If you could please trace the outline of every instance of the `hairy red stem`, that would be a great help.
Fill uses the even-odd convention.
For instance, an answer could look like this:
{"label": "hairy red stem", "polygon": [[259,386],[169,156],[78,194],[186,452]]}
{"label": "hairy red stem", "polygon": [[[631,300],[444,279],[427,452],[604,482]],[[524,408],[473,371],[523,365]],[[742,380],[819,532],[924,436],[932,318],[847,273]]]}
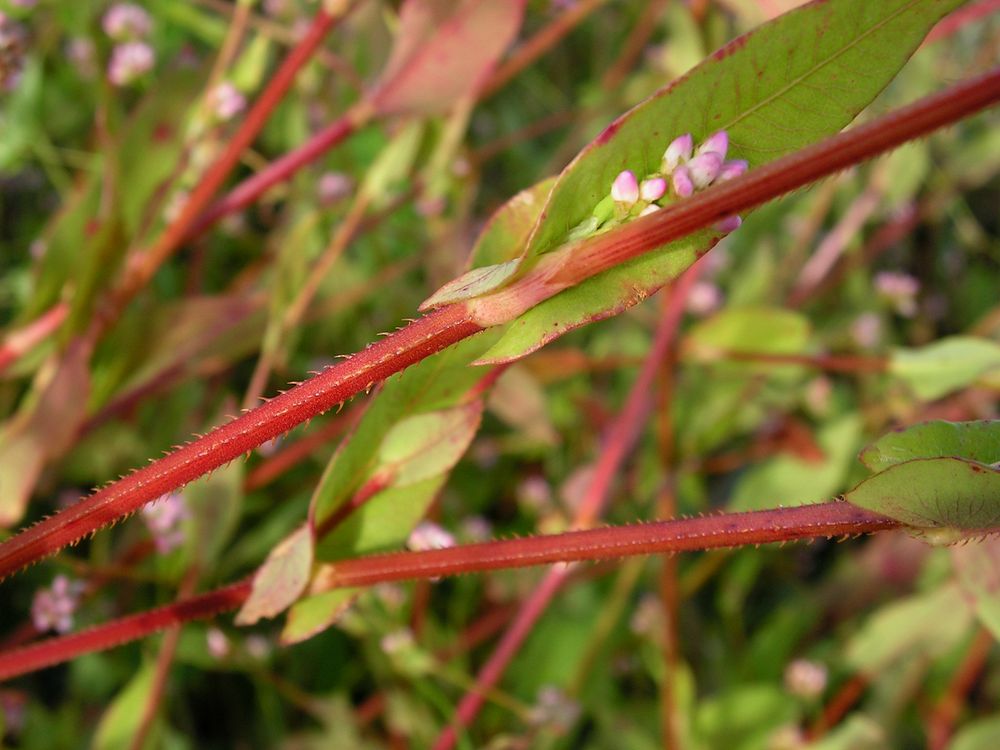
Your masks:
{"label": "hairy red stem", "polygon": [[442,309],[415,321],[392,335],[377,341],[364,350],[333,365],[312,379],[287,391],[243,415],[125,477],[77,503],[23,531],[0,545],[0,579],[27,565],[136,510],[145,504],[221,466],[395,373],[456,342],[479,332],[481,328],[470,321],[463,305]]}
{"label": "hairy red stem", "polygon": [[[502,540],[421,552],[398,552],[338,561],[327,579],[334,587],[369,586],[383,582],[433,578],[442,576],[563,562],[607,560],[637,555],[671,553],[814,538],[856,535],[900,527],[898,522],[839,500],[820,504],[583,530],[561,534]],[[75,658],[83,654],[105,649],[150,635],[172,625],[203,618],[240,607],[251,591],[251,578],[217,590],[73,634],[39,642],[0,654],[0,681]]]}

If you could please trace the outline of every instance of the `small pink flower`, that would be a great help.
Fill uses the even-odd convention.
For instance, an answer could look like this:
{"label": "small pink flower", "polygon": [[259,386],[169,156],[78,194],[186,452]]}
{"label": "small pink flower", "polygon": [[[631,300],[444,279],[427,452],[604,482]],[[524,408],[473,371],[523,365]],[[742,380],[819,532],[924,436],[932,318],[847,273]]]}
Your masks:
{"label": "small pink flower", "polygon": [[804,659],[796,659],[786,666],[784,677],[784,682],[787,690],[794,695],[808,699],[818,698],[825,690],[828,678],[826,667],[819,663]]}
{"label": "small pink flower", "polygon": [[641,184],[639,190],[641,199],[647,202],[652,202],[660,199],[665,193],[667,188],[667,184],[665,179],[658,177],[644,180]]}
{"label": "small pink flower", "polygon": [[108,67],[108,78],[112,84],[119,87],[128,85],[153,68],[154,60],[154,54],[152,49],[147,43],[135,41],[117,45],[113,50]]}
{"label": "small pink flower", "polygon": [[746,172],[748,168],[748,162],[745,160],[730,160],[724,162],[717,178],[719,182],[730,180],[740,176]]}
{"label": "small pink flower", "polygon": [[694,185],[690,171],[686,165],[681,165],[672,171],[671,180],[672,188],[677,196],[681,198],[685,198],[692,195],[694,191]]}
{"label": "small pink flower", "polygon": [[724,161],[728,148],[728,135],[726,131],[722,130],[712,135],[702,143],[698,150],[698,154],[704,154],[710,152],[716,152]]}
{"label": "small pink flower", "polygon": [[345,197],[350,194],[353,189],[353,180],[346,173],[330,171],[325,173],[319,178],[318,185],[318,190],[320,201],[325,204],[332,203]]}
{"label": "small pink flower", "polygon": [[740,216],[736,215],[731,215],[721,220],[714,225],[714,228],[719,231],[727,234],[733,232],[741,226],[742,220]]}
{"label": "small pink flower", "polygon": [[696,189],[701,189],[707,187],[714,181],[721,171],[722,163],[722,157],[716,152],[709,151],[698,155],[688,162],[687,167],[690,173],[692,181]]}
{"label": "small pink flower", "polygon": [[877,273],[873,282],[880,296],[891,303],[899,314],[905,317],[911,317],[917,313],[916,297],[920,288],[920,283],[916,278],[905,273],[899,272],[886,271]]}
{"label": "small pink flower", "polygon": [[71,582],[66,576],[58,575],[53,580],[51,587],[47,589],[41,589],[36,592],[31,607],[31,615],[34,626],[40,632],[51,630],[64,634],[73,628],[73,615],[78,605],[79,596],[81,592],[81,585],[77,582]]}
{"label": "small pink flower", "polygon": [[223,82],[214,87],[208,96],[210,108],[217,119],[222,122],[229,120],[244,109],[246,105],[246,100],[242,93],[230,82]]}
{"label": "small pink flower", "polygon": [[723,304],[723,296],[719,286],[709,281],[698,281],[691,287],[686,304],[686,309],[694,315],[706,315],[718,309]]}
{"label": "small pink flower", "polygon": [[445,548],[455,546],[456,541],[452,535],[437,524],[429,521],[423,521],[412,531],[406,546],[413,551],[421,551]]}
{"label": "small pink flower", "polygon": [[630,205],[635,203],[639,198],[639,187],[635,175],[629,170],[623,170],[614,180],[611,190],[611,196],[616,202]]}
{"label": "small pink flower", "polygon": [[206,633],[206,641],[209,654],[216,659],[223,659],[230,653],[231,647],[229,639],[222,630],[216,627],[210,627]]}
{"label": "small pink flower", "polygon": [[681,164],[691,158],[693,143],[693,139],[690,133],[681,136],[673,140],[668,146],[663,155],[661,165],[661,171],[665,174],[669,174]]}
{"label": "small pink flower", "polygon": [[108,36],[117,41],[135,40],[147,36],[152,29],[152,22],[148,13],[140,6],[129,3],[119,3],[111,7],[105,14],[102,20],[102,27]]}
{"label": "small pink flower", "polygon": [[66,56],[71,63],[77,74],[85,78],[94,78],[97,73],[96,51],[93,42],[87,37],[74,37],[66,44]]}

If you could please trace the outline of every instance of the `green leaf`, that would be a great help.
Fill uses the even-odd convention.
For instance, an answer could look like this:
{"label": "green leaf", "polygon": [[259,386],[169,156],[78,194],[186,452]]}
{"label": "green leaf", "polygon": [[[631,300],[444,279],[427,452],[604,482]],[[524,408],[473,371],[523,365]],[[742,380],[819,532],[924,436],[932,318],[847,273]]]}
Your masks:
{"label": "green leaf", "polygon": [[947,457],[911,460],[894,465],[862,482],[845,495],[845,499],[858,506],[885,515],[924,533],[929,540],[947,542],[990,531],[1000,525],[1000,471],[978,462]]}
{"label": "green leaf", "polygon": [[[329,536],[318,540],[317,559],[334,559],[357,551],[385,548],[405,539],[412,527],[404,530],[405,524],[417,522],[443,481],[444,476],[465,449],[474,434],[480,412],[479,397],[469,399],[469,391],[486,375],[486,371],[468,365],[496,339],[497,332],[487,331],[428,358],[386,382],[365,413],[354,432],[344,440],[327,467],[313,497],[311,514],[317,529],[377,473],[390,485],[369,499]],[[406,447],[400,442],[405,433],[421,438],[420,442]],[[439,475],[428,477],[419,464],[426,459]],[[394,484],[397,473],[412,484],[402,488]],[[450,426],[458,431],[454,442],[441,428]],[[434,434],[412,429],[421,425],[435,429]],[[406,423],[414,417],[426,417],[422,421]],[[381,531],[378,524],[387,524]]]}
{"label": "green leaf", "polygon": [[313,532],[308,524],[304,524],[272,549],[265,562],[254,575],[251,594],[240,609],[235,619],[237,625],[252,625],[263,617],[273,617],[294,603],[305,589],[309,581],[313,559]]}
{"label": "green leaf", "polygon": [[922,659],[932,658],[947,652],[963,637],[971,623],[971,612],[962,592],[955,584],[940,587],[932,591],[898,600],[884,607],[867,619],[864,625],[849,641],[846,651],[846,662],[852,668],[866,675],[876,675],[904,656],[911,654]]}
{"label": "green leaf", "polygon": [[[620,171],[628,168],[641,177],[658,171],[663,151],[672,139],[690,131],[698,142],[719,129],[729,132],[731,158],[744,158],[755,167],[835,133],[850,122],[887,85],[923,39],[928,29],[961,0],[903,0],[875,3],[864,0],[840,0],[836,2],[813,3],[783,15],[730,43],[684,76],[617,119],[564,170],[552,190],[526,248],[522,270],[532,265],[536,256],[564,245],[571,230],[589,217]],[[703,232],[665,246],[540,303],[507,326],[505,337],[481,362],[506,362],[525,355],[575,327],[616,314],[650,295],[679,274],[717,242],[719,234]]]}
{"label": "green leaf", "polygon": [[953,422],[934,420],[888,433],[863,450],[859,459],[874,473],[894,465],[914,459],[948,457],[961,458],[984,464],[993,464],[1000,461],[1000,420],[985,420],[962,422]]}
{"label": "green leaf", "polygon": [[949,745],[949,750],[993,750],[1000,746],[1000,715],[995,715],[989,718],[976,720],[960,728]]}
{"label": "green leaf", "polygon": [[950,551],[959,584],[969,597],[982,624],[992,632],[995,638],[1000,639],[1000,539],[994,538],[952,547]]}
{"label": "green leaf", "polygon": [[986,339],[960,336],[943,339],[923,347],[910,349],[902,348],[893,351],[889,371],[906,382],[920,400],[932,400],[972,384],[981,376],[1000,367],[1000,344]]}
{"label": "green leaf", "polygon": [[281,642],[287,645],[301,642],[323,631],[333,624],[336,620],[364,590],[359,588],[340,588],[307,597],[295,603],[289,610],[285,626],[281,635]]}
{"label": "green leaf", "polygon": [[800,710],[795,700],[785,691],[774,685],[761,684],[757,685],[744,685],[731,689],[720,696],[703,700],[698,707],[695,722],[698,737],[702,739],[704,747],[743,749],[766,747],[767,740],[778,727],[798,721]]}
{"label": "green leaf", "polygon": [[372,98],[373,104],[381,114],[437,114],[443,112],[460,98],[474,92],[518,33],[523,15],[524,0],[482,3],[477,0],[407,0],[400,13],[398,34],[390,59]]}
{"label": "green leaf", "polygon": [[[133,747],[133,740],[143,719],[155,676],[155,664],[147,663],[135,674],[123,690],[118,694],[104,713],[99,722],[92,746],[95,750],[127,750]],[[155,747],[156,743],[152,731],[142,747]]]}
{"label": "green leaf", "polygon": [[379,472],[388,472],[394,485],[400,487],[415,483],[449,471],[456,464],[468,447],[478,428],[482,412],[482,402],[478,399],[469,403],[453,408],[417,415],[401,420],[389,430],[378,450]]}

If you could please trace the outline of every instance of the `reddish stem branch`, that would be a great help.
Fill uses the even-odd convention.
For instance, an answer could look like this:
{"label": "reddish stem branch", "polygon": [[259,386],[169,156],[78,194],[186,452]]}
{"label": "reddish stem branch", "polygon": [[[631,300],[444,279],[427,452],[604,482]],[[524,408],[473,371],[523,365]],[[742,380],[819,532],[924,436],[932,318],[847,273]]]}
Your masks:
{"label": "reddish stem branch", "polygon": [[[899,528],[898,522],[838,500],[821,504],[575,531],[562,534],[510,539],[418,552],[397,552],[336,562],[327,580],[335,587],[370,586],[382,582],[425,579],[451,575],[565,562],[609,560],[637,555],[659,554],[790,541],[811,538],[855,535]],[[0,680],[5,680],[90,653],[142,638],[172,625],[207,617],[238,608],[250,593],[252,580],[248,579],[190,599],[134,615],[81,632],[54,638],[0,654]]]}
{"label": "reddish stem branch", "polygon": [[271,114],[290,88],[298,72],[313,54],[340,16],[331,15],[320,9],[305,35],[285,59],[254,104],[221,155],[207,171],[185,202],[179,214],[159,236],[153,245],[134,260],[117,294],[110,312],[100,322],[101,328],[108,325],[113,318],[149,281],[163,262],[179,248],[182,242],[206,228],[212,222],[199,221],[199,217],[238,162],[243,152],[254,140]]}
{"label": "reddish stem branch", "polygon": [[928,750],[945,750],[952,736],[955,723],[959,716],[969,694],[982,672],[989,654],[995,643],[995,639],[992,633],[984,627],[979,627],[966,653],[948,685],[945,692],[931,714],[928,724]]}
{"label": "reddish stem branch", "polygon": [[392,334],[263,405],[0,544],[0,579],[132,512],[152,500],[220,466],[412,364],[491,325],[511,320],[527,309],[573,285],[729,215],[740,212],[977,111],[1000,99],[1000,71],[1000,67],[984,75],[964,82],[869,123],[782,158],[606,234],[548,254],[520,280],[493,294],[439,309]]}
{"label": "reddish stem branch", "polygon": [[[609,430],[592,478],[576,512],[573,525],[577,529],[588,528],[597,521],[606,505],[614,479],[638,438],[642,426],[648,417],[654,379],[659,368],[677,334],[683,314],[685,301],[698,273],[697,268],[693,267],[671,286],[669,300],[642,368],[628,395],[625,406]],[[549,570],[539,585],[525,601],[494,651],[477,675],[474,687],[461,699],[451,724],[443,730],[433,746],[434,750],[449,750],[457,742],[459,728],[470,725],[481,708],[486,696],[491,692],[551,601],[568,577],[570,569],[563,564]]]}

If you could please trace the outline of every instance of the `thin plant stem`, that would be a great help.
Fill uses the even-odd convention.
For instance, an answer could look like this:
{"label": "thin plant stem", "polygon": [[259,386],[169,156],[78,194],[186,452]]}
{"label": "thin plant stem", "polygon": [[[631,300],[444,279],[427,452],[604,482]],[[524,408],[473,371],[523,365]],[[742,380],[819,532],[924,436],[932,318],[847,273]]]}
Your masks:
{"label": "thin plant stem", "polygon": [[[697,277],[698,269],[693,267],[670,287],[668,301],[644,364],[629,393],[624,407],[609,430],[591,480],[575,514],[572,525],[576,529],[587,529],[595,524],[606,506],[614,479],[639,437],[641,428],[648,416],[653,383],[660,364],[676,337],[688,292]],[[447,750],[453,747],[458,738],[458,729],[470,725],[483,704],[483,696],[495,686],[556,593],[562,586],[569,572],[569,566],[559,565],[549,570],[543,580],[527,599],[493,653],[477,676],[474,690],[463,696],[450,725],[441,732],[434,745],[434,750]]]}
{"label": "thin plant stem", "polygon": [[979,627],[972,639],[966,652],[945,691],[933,709],[929,718],[927,732],[929,750],[945,750],[949,743],[957,720],[970,692],[981,674],[996,640],[993,634],[984,627]]}
{"label": "thin plant stem", "polygon": [[[509,539],[417,552],[395,552],[339,561],[326,578],[332,588],[370,586],[385,582],[422,579],[556,563],[609,560],[638,555],[660,554],[786,542],[803,539],[853,536],[899,528],[899,522],[841,501],[833,501],[819,504],[579,530],[561,534]],[[252,591],[250,577],[231,585],[178,602],[64,636],[53,638],[0,654],[0,681],[91,653],[139,639],[175,624],[211,617],[240,607]],[[541,613],[523,609],[514,622],[514,627],[528,627]],[[558,588],[564,577],[545,577],[542,586]]]}

